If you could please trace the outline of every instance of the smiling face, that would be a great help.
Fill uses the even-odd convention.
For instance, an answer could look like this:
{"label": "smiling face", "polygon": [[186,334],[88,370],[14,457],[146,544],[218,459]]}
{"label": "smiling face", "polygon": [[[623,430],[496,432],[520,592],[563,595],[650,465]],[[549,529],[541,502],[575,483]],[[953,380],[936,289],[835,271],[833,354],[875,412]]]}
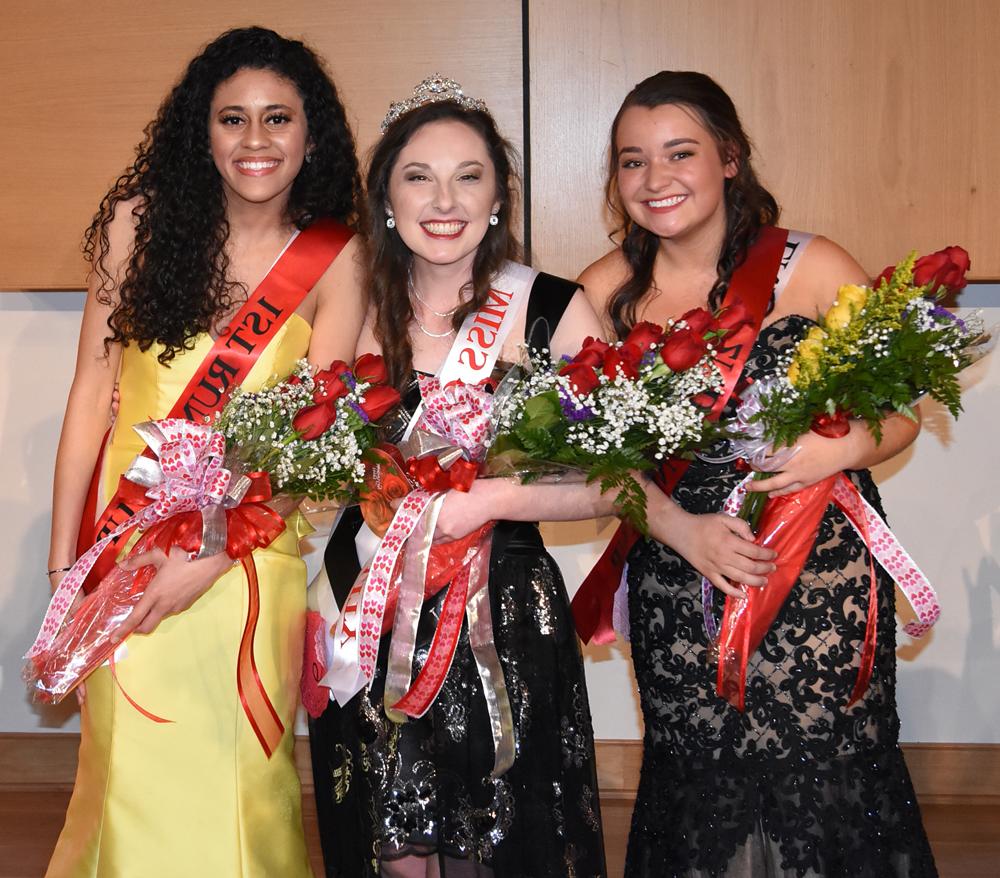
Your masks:
{"label": "smiling face", "polygon": [[623,206],[633,221],[662,238],[679,239],[709,230],[722,234],[725,228],[724,181],[737,173],[737,163],[723,161],[718,143],[692,111],[679,104],[663,104],[655,107],[631,106],[620,117],[615,140],[617,159],[617,185]]}
{"label": "smiling face", "polygon": [[420,127],[401,150],[389,176],[387,209],[395,216],[397,231],[416,259],[439,265],[452,265],[466,261],[470,267],[476,250],[489,228],[490,214],[498,209],[496,173],[485,142],[479,134],[463,122],[452,120],[439,120]]}
{"label": "smiling face", "polygon": [[289,191],[304,162],[308,144],[308,127],[302,99],[294,84],[267,69],[242,69],[217,87],[210,106],[209,130],[212,158],[223,180],[227,203],[232,204],[234,199],[249,203],[266,203],[276,199],[287,200]]}

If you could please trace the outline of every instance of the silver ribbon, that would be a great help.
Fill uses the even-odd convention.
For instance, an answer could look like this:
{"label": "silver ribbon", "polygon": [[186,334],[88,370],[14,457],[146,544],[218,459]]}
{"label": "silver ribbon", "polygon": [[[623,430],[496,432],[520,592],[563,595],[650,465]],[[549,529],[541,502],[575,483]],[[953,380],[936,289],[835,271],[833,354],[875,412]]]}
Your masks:
{"label": "silver ribbon", "polygon": [[470,593],[467,600],[466,613],[469,629],[470,644],[477,666],[488,709],[495,752],[494,767],[490,777],[496,778],[502,775],[513,765],[516,749],[512,711],[494,638],[489,591],[489,566],[492,548],[492,535],[486,538],[485,544],[470,563]]}

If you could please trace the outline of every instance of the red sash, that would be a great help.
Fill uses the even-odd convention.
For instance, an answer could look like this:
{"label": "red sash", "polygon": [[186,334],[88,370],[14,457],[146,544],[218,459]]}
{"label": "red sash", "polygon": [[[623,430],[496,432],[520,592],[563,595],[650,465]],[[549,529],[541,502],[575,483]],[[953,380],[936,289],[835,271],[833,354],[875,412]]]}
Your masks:
{"label": "red sash", "polygon": [[[225,404],[234,388],[246,378],[262,352],[353,236],[352,230],[332,219],[320,219],[301,232],[288,246],[229,324],[229,331],[218,338],[166,417],[204,422],[211,419]],[[114,496],[94,525],[103,452],[97,461],[85,505],[77,542],[77,555],[81,555],[97,541],[110,533],[147,503],[143,490],[122,478]],[[96,586],[113,565],[121,537],[110,544],[95,565],[84,586],[87,592]]]}
{"label": "red sash", "polygon": [[[733,393],[766,314],[784,254],[788,231],[774,226],[764,226],[743,262],[734,273],[723,301],[724,309],[741,300],[749,312],[750,323],[720,341],[716,361],[724,380],[723,389],[715,399],[708,417],[715,420],[719,417]],[[610,643],[614,641],[615,633],[612,622],[614,595],[618,588],[628,555],[641,535],[630,525],[621,522],[606,549],[578,590],[571,605],[578,633],[584,642]],[[655,483],[669,497],[688,468],[690,461],[674,459],[666,462],[656,476]]]}

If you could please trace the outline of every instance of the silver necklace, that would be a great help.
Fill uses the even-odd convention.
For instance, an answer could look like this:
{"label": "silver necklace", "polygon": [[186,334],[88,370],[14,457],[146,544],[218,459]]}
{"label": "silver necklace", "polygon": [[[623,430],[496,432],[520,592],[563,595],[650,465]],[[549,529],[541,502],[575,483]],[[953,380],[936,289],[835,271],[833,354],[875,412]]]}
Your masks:
{"label": "silver necklace", "polygon": [[431,307],[422,297],[417,290],[410,276],[408,280],[408,285],[409,291],[424,308],[430,313],[440,318],[444,318],[449,317],[455,313],[458,309],[458,304],[447,311],[443,312],[438,311]]}
{"label": "silver necklace", "polygon": [[[432,314],[439,318],[447,318],[454,314],[458,307],[457,305],[448,311],[442,312],[433,309],[418,293],[412,280],[412,275],[408,275],[408,291],[421,305],[425,309]],[[431,331],[423,324],[414,311],[413,316],[419,330],[428,337],[434,339],[439,339],[448,337],[455,334],[455,329],[451,326],[447,331],[436,333]]]}
{"label": "silver necklace", "polygon": [[455,334],[455,328],[450,328],[444,332],[436,333],[428,330],[414,313],[414,320],[419,330],[427,336],[433,339],[441,339]]}

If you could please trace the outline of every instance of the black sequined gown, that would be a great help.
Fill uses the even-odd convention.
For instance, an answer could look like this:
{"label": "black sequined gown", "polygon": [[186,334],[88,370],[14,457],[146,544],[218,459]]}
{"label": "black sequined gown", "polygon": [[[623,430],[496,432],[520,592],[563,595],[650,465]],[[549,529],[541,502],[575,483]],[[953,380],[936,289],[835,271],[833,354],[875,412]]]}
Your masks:
{"label": "black sequined gown", "polygon": [[[715,694],[715,663],[707,660],[698,573],[676,553],[655,541],[642,541],[630,556],[628,576],[632,650],[645,724],[642,773],[628,847],[626,874],[629,878],[811,876],[870,878],[937,875],[898,740],[899,722],[896,710],[894,585],[879,567],[878,645],[870,687],[856,705],[847,706],[857,672],[868,604],[869,570],[866,548],[840,511],[830,505],[801,578],[748,666],[745,713],[741,714]],[[687,472],[672,495],[683,508],[696,513],[716,512],[741,476],[732,466],[696,462]],[[777,358],[799,340],[812,322],[793,315],[764,328],[744,369],[755,380],[775,372]],[[849,474],[866,499],[880,510],[879,495],[868,471]],[[721,617],[722,595],[716,592],[716,617]]]}
{"label": "black sequined gown", "polygon": [[[490,570],[490,597],[496,642],[512,707],[517,745],[514,766],[499,779],[489,780],[494,756],[488,713],[465,625],[452,666],[438,699],[424,717],[398,726],[386,718],[382,704],[389,639],[383,639],[374,685],[342,708],[333,703],[310,728],[317,807],[327,875],[348,878],[392,873],[387,863],[412,854],[429,858],[427,873],[448,876],[495,876],[499,878],[597,877],[606,875],[591,722],[581,655],[562,577],[533,524],[500,521],[494,533]],[[568,282],[540,274],[529,299],[527,326],[548,331],[536,318],[543,317],[554,328],[576,286]],[[326,554],[329,576],[349,587],[358,568],[352,540],[361,518],[357,515],[338,526]],[[444,591],[424,605],[418,636],[414,676],[424,662],[444,595]]]}

